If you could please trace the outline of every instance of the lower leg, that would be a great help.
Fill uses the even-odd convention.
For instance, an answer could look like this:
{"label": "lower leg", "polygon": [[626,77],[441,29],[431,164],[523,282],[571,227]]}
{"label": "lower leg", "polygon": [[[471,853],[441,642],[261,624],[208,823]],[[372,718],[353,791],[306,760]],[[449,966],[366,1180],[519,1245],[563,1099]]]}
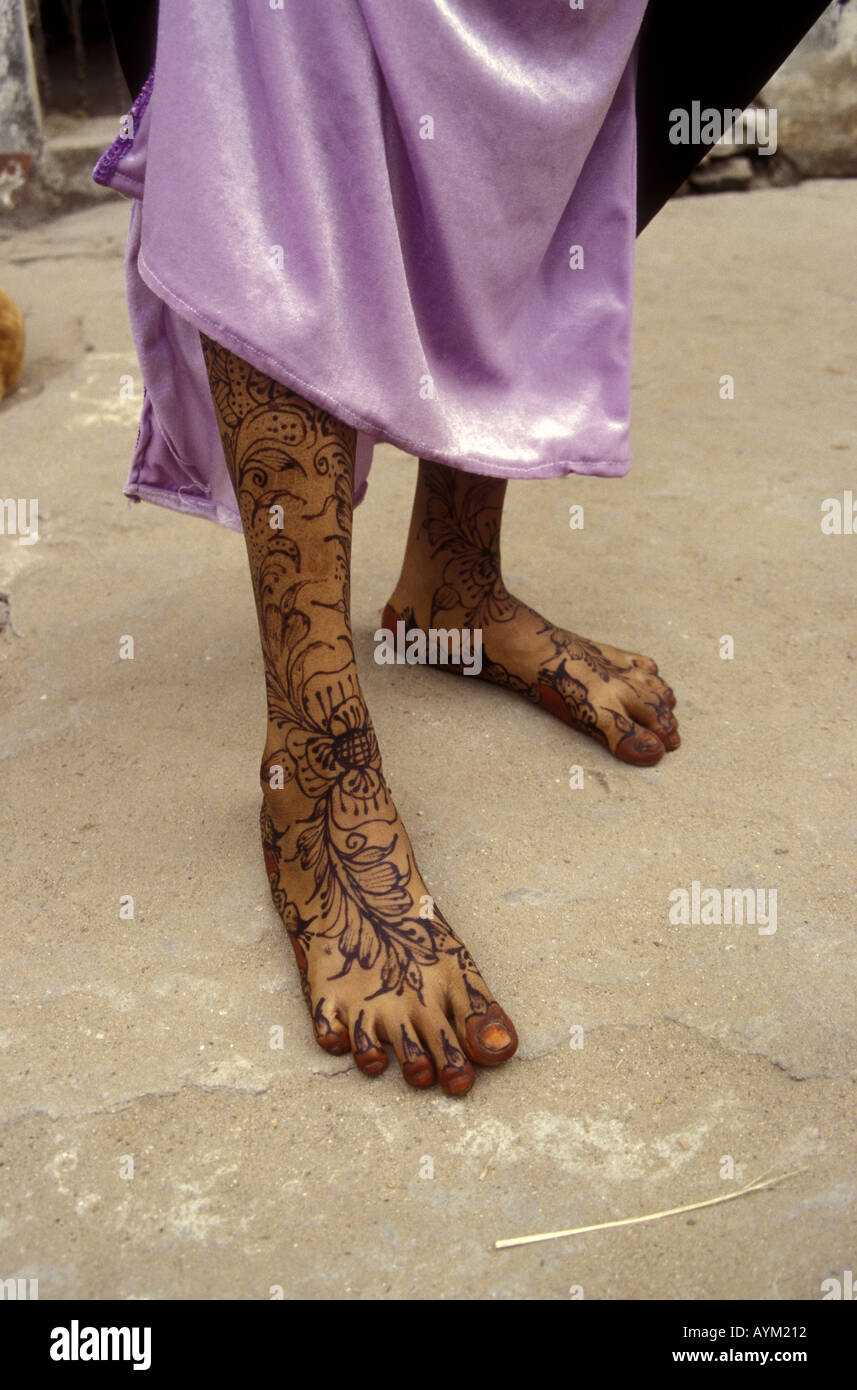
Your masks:
{"label": "lower leg", "polygon": [[679,745],[672,690],[658,677],[656,664],[646,657],[592,641],[554,625],[507,591],[501,574],[500,533],[506,483],[420,459],[410,530],[400,578],[384,614],[385,627],[400,618],[413,628],[444,627],[482,631],[482,677],[524,694],[580,730],[596,738],[621,760],[648,766]]}
{"label": "lower leg", "polygon": [[438,1080],[449,1094],[462,1094],[474,1084],[473,1062],[494,1066],[510,1057],[516,1048],[514,1029],[424,885],[408,837],[386,787],[378,747],[357,674],[350,621],[350,561],[355,431],[201,334],[204,355],[226,460],[239,504],[253,582],[266,676],[268,719],[261,773],[263,846],[273,897],[292,941],[317,1042],[329,1052],[353,1051],[357,1065],[369,1076],[388,1065],[383,1043],[393,1046],[407,1080],[420,1087]]}

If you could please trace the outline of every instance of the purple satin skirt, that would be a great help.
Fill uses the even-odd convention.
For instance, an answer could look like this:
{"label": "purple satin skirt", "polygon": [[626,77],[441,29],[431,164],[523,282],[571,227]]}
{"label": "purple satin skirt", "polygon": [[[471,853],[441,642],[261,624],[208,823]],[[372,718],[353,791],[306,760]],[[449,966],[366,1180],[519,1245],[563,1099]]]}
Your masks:
{"label": "purple satin skirt", "polygon": [[160,0],[156,67],[131,109],[128,127],[99,160],[92,177],[133,199],[126,262],[128,304],[144,387],[140,428],[126,494],[241,528],[206,379],[198,329],[358,430],[355,500],[362,498],[376,441],[465,470],[505,478],[547,478],[573,472],[617,477],[628,471],[636,160],[635,90],[637,37],[647,0],[585,0],[581,9],[564,0]]}

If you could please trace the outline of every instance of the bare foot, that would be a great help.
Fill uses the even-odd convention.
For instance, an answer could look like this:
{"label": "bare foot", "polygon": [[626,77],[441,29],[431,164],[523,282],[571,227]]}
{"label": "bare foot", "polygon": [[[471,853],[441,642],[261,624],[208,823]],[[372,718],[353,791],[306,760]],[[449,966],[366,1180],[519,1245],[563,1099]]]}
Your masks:
{"label": "bare foot", "polygon": [[474,1063],[494,1067],[510,1058],[517,1048],[515,1029],[425,887],[406,833],[385,784],[376,737],[358,684],[350,622],[350,561],[355,431],[202,334],[201,343],[228,469],[240,507],[258,615],[267,693],[267,732],[261,773],[263,846],[273,898],[291,938],[318,1045],[336,1054],[352,1051],[358,1068],[373,1077],[388,1065],[385,1043],[394,1049],[406,1081],[421,1088],[438,1081],[449,1096],[467,1093],[475,1081]]}
{"label": "bare foot", "polygon": [[504,487],[492,479],[484,479],[422,460],[409,548],[398,584],[382,616],[382,627],[395,631],[396,621],[403,620],[407,630],[456,629],[482,633],[482,678],[525,695],[573,727],[599,740],[616,758],[638,765],[650,765],[680,745],[673,693],[651,658],[590,640],[555,626],[505,589],[500,570],[499,533]]}
{"label": "bare foot", "polygon": [[262,770],[262,838],[273,899],[292,941],[318,1045],[335,1054],[353,1051],[355,1063],[368,1076],[378,1075],[388,1064],[384,1043],[393,1048],[406,1081],[418,1088],[438,1082],[448,1095],[462,1095],[475,1083],[474,1063],[492,1067],[508,1060],[518,1047],[515,1029],[425,886],[408,838],[386,786],[374,731],[357,682],[349,637],[316,648],[309,673],[302,647],[285,657],[277,735],[271,735]]}

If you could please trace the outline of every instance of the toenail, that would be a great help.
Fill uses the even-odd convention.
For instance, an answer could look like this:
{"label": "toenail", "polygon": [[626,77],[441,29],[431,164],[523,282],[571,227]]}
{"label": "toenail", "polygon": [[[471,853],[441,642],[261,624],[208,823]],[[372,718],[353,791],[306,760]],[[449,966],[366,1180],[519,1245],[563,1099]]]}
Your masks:
{"label": "toenail", "polygon": [[428,1086],[434,1082],[434,1072],[430,1063],[418,1063],[405,1063],[402,1068],[405,1078],[409,1084],[417,1087]]}
{"label": "toenail", "polygon": [[512,1041],[511,1036],[505,1028],[498,1023],[492,1021],[483,1026],[478,1033],[478,1040],[484,1046],[494,1051],[499,1051],[506,1047]]}
{"label": "toenail", "polygon": [[455,1095],[463,1094],[470,1090],[475,1079],[471,1071],[464,1072],[458,1071],[450,1074],[445,1072],[441,1074],[441,1081],[443,1088],[448,1094]]}

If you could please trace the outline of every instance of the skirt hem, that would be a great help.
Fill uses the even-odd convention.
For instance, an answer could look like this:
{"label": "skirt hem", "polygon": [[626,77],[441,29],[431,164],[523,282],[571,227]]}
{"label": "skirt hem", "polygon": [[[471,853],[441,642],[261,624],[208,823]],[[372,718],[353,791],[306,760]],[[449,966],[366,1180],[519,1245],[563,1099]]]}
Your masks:
{"label": "skirt hem", "polygon": [[412,439],[396,430],[383,429],[367,420],[359,412],[322,389],[311,384],[271,355],[217,324],[171,289],[145,261],[141,252],[137,260],[138,273],[154,294],[194,327],[236,353],[258,369],[296,391],[310,401],[366,435],[375,443],[387,443],[413,456],[444,464],[468,472],[513,480],[517,478],[550,479],[574,474],[605,477],[624,477],[631,469],[631,459],[603,460],[558,460],[530,465],[511,465],[459,454],[454,457],[447,452]]}

